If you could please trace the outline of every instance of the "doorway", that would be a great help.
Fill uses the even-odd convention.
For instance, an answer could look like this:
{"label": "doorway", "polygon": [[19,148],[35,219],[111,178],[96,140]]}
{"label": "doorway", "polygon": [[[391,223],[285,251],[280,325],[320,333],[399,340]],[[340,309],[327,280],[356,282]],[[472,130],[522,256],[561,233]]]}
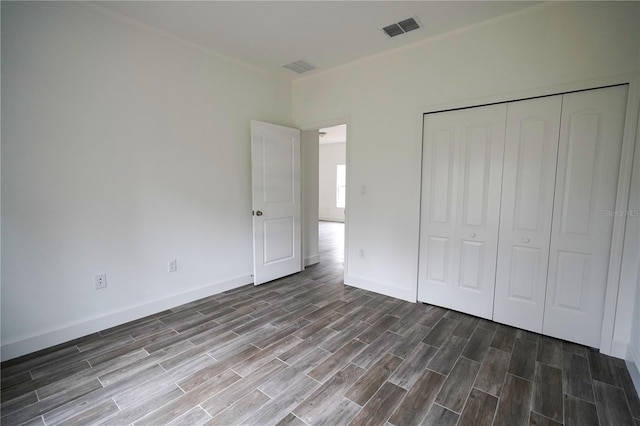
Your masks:
{"label": "doorway", "polygon": [[347,191],[346,179],[347,173],[346,148],[347,138],[347,124],[340,124],[335,126],[320,128],[318,134],[318,214],[319,224],[318,228],[320,261],[325,267],[333,269],[344,276],[344,252],[345,218]]}

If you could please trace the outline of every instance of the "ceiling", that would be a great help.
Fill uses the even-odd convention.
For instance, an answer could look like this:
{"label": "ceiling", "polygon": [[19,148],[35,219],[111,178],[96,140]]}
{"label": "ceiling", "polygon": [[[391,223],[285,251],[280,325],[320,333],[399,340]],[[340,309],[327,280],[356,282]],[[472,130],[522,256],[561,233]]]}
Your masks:
{"label": "ceiling", "polygon": [[[320,135],[319,140],[320,144],[325,144],[346,142],[346,136],[347,128],[346,124],[325,128],[319,129]],[[324,135],[321,133],[325,133]]]}
{"label": "ceiling", "polygon": [[[538,3],[526,1],[396,1],[101,1],[93,3],[201,46],[268,72],[294,79],[312,74],[393,49],[520,10]],[[422,28],[390,39],[381,29],[386,26],[411,17],[417,18]],[[303,74],[297,74],[281,66],[298,60],[303,60],[318,68]]]}

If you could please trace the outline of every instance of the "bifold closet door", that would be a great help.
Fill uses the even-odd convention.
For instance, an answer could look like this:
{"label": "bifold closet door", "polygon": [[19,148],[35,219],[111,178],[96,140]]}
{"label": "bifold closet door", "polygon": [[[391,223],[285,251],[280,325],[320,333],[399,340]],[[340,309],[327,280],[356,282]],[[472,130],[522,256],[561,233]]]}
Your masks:
{"label": "bifold closet door", "polygon": [[563,95],[563,101],[553,218],[543,333],[593,347],[600,347],[601,330],[616,198],[627,98],[627,85]]}
{"label": "bifold closet door", "polygon": [[495,105],[424,115],[424,142],[418,300],[487,318],[492,318],[495,278],[506,111],[506,104]]}
{"label": "bifold closet door", "polygon": [[498,253],[495,294],[494,320],[538,333],[542,332],[550,241],[562,98],[562,95],[508,103],[507,118]]}

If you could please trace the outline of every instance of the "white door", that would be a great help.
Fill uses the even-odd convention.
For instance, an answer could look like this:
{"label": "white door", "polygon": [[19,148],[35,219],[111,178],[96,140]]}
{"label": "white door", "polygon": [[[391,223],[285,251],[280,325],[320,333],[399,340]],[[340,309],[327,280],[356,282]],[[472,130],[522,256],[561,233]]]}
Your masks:
{"label": "white door", "polygon": [[251,121],[252,191],[253,213],[254,271],[254,283],[258,285],[302,270],[301,233],[300,155],[300,130],[257,121]]}
{"label": "white door", "polygon": [[507,109],[507,118],[498,255],[495,293],[494,320],[538,333],[542,331],[551,229],[562,96],[555,96],[509,103]]}
{"label": "white door", "polygon": [[627,97],[627,85],[563,95],[563,101],[549,266],[543,333],[593,347],[599,347],[612,234]]}
{"label": "white door", "polygon": [[422,205],[418,293],[418,300],[487,318],[492,318],[498,233],[506,111],[506,104],[494,105],[425,115],[424,134]]}

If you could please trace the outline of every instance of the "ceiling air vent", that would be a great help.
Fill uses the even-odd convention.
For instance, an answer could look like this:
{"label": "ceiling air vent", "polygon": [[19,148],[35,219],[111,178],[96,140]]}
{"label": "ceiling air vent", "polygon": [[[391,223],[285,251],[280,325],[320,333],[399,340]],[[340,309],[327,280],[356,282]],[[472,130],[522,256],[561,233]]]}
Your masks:
{"label": "ceiling air vent", "polygon": [[383,28],[383,31],[390,37],[394,37],[416,29],[421,28],[417,22],[414,18],[410,18],[393,24]]}
{"label": "ceiling air vent", "polygon": [[299,60],[283,66],[299,74],[313,70],[316,68],[312,65],[304,61],[300,60]]}

